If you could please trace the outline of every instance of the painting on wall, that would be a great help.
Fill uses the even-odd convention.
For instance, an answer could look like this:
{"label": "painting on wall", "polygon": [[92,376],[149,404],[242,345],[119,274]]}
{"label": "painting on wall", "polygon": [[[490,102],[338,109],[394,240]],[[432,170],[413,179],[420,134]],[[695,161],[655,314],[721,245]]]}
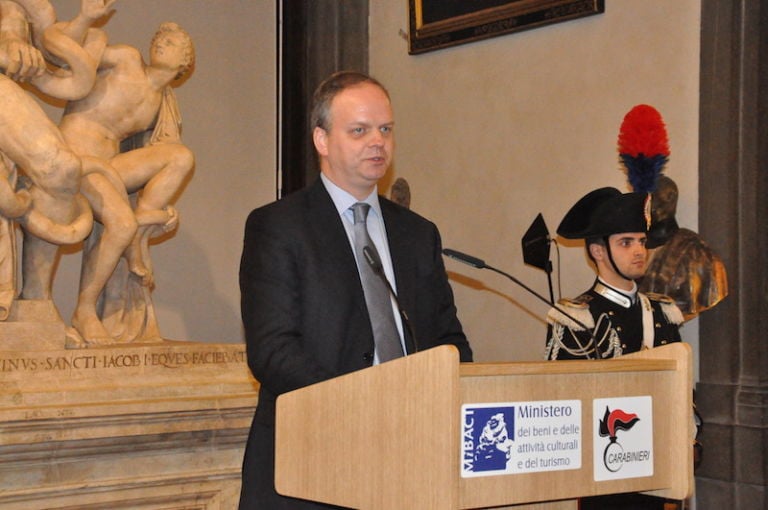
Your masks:
{"label": "painting on wall", "polygon": [[409,0],[409,54],[417,54],[497,36],[579,18],[604,12],[604,0],[413,0]]}

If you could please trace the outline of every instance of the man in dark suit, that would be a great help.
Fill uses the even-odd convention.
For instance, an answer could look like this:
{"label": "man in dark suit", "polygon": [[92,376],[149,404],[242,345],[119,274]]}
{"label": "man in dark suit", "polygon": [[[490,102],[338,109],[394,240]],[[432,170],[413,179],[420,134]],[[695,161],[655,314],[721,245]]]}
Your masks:
{"label": "man in dark suit", "polygon": [[245,329],[249,366],[261,385],[258,406],[248,440],[244,462],[240,510],[331,508],[277,494],[274,487],[274,439],[275,399],[279,394],[379,363],[379,359],[360,275],[362,261],[353,253],[354,233],[351,206],[362,201],[370,206],[367,225],[385,273],[410,319],[410,325],[398,314],[394,314],[401,347],[406,354],[443,344],[456,345],[462,361],[472,361],[472,352],[457,317],[452,294],[441,257],[441,240],[435,224],[377,195],[376,186],[391,164],[394,144],[393,131],[394,124],[389,95],[379,82],[361,73],[343,72],[332,75],[315,92],[312,120],[314,144],[319,157],[321,176],[314,184],[283,199],[253,211],[247,220],[240,272],[242,316]]}

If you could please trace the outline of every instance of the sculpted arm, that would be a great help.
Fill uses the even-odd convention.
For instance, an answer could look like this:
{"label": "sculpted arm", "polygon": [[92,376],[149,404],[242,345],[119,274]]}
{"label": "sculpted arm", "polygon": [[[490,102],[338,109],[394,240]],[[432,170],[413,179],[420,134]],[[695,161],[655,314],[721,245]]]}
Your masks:
{"label": "sculpted arm", "polygon": [[63,34],[73,40],[81,44],[84,43],[87,33],[94,23],[97,20],[108,14],[112,6],[116,0],[81,0],[81,7],[80,11],[73,19],[68,22],[62,23],[60,29]]}
{"label": "sculpted arm", "polygon": [[60,60],[67,64],[68,69],[60,69],[54,72],[45,72],[33,78],[32,83],[43,92],[57,98],[71,101],[81,99],[91,91],[96,79],[96,71],[103,56],[107,42],[106,34],[102,31],[90,27],[93,23],[108,12],[115,0],[82,0],[80,12],[71,21],[55,23],[45,29],[41,43],[44,49],[53,56],[54,60]]}
{"label": "sculpted arm", "polygon": [[29,43],[30,32],[29,21],[23,4],[43,4],[49,8],[52,18],[52,9],[47,2],[15,2],[7,0],[0,0],[0,66],[6,75],[17,81],[24,81],[44,73],[46,68],[44,59],[40,51]]}

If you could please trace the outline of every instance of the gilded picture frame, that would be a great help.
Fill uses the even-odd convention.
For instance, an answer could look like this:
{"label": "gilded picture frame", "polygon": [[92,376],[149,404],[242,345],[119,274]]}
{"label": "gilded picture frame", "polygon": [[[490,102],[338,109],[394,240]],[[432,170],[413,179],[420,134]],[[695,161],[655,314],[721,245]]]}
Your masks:
{"label": "gilded picture frame", "polygon": [[510,33],[567,21],[604,12],[604,0],[409,0],[409,54],[418,54]]}

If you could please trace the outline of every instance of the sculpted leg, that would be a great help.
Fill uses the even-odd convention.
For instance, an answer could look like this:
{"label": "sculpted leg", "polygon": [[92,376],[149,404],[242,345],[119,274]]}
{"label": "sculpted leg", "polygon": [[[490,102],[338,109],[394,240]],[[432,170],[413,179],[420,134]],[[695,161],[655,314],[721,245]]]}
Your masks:
{"label": "sculpted leg", "polygon": [[157,225],[165,232],[173,230],[178,225],[178,214],[170,203],[188,177],[194,166],[194,158],[192,152],[186,146],[179,144],[159,144],[131,151],[113,159],[113,164],[130,191],[141,190],[136,203],[135,212],[139,227],[136,235],[125,254],[131,272],[142,279],[143,284],[149,286],[152,282],[152,274],[142,256],[142,242],[147,242],[149,236]]}
{"label": "sculpted leg", "polygon": [[74,327],[88,344],[105,344],[114,342],[99,318],[97,311],[97,301],[109,278],[112,274],[123,252],[136,234],[137,224],[124,192],[116,189],[104,175],[94,173],[86,175],[83,179],[82,190],[94,208],[94,216],[104,226],[100,236],[96,236],[85,243],[78,300],[71,322]]}
{"label": "sculpted leg", "polygon": [[25,231],[24,235],[22,265],[23,286],[20,298],[25,299],[51,300],[52,296],[52,279],[58,251],[58,245],[47,242]]}
{"label": "sculpted leg", "polygon": [[16,220],[24,231],[23,291],[22,297],[28,299],[50,299],[52,274],[58,244],[78,243],[90,232],[90,209],[78,203],[81,169],[81,160],[69,149],[58,128],[48,117],[36,101],[18,85],[0,74],[0,123],[3,127],[0,131],[0,148],[7,158],[23,170],[24,176],[20,181],[31,199],[31,207]]}
{"label": "sculpted leg", "polygon": [[32,208],[18,220],[24,232],[22,265],[23,285],[21,295],[21,299],[51,299],[53,274],[59,245],[79,242],[91,229],[90,211],[86,212],[87,219],[81,226],[75,227],[76,220],[81,212],[76,198],[79,185],[80,167],[80,160],[67,150],[58,150],[55,161],[44,167],[39,167],[34,171],[26,170],[31,182],[29,192],[32,198]]}

